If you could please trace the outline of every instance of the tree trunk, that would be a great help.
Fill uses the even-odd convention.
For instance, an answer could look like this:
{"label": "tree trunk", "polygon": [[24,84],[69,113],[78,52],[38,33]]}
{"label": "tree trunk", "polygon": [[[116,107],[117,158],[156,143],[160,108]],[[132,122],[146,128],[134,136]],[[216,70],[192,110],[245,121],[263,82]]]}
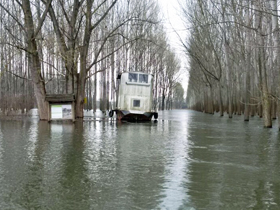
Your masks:
{"label": "tree trunk", "polygon": [[250,60],[248,59],[246,63],[247,64],[246,66],[245,87],[245,94],[244,96],[245,102],[244,117],[244,121],[249,121],[250,109],[250,104],[249,106],[250,102],[250,70],[249,72],[250,66]]}
{"label": "tree trunk", "polygon": [[236,104],[236,109],[237,115],[241,115],[241,105],[240,100],[241,102],[240,86],[240,75],[238,72],[237,77],[237,88],[235,97],[236,99],[235,98]]}
{"label": "tree trunk", "polygon": [[[229,60],[230,52],[229,39],[227,38],[227,34],[224,30],[223,35],[223,40],[224,40],[223,44],[225,52],[225,63],[226,73],[227,97],[227,109],[229,117],[230,118],[232,118],[233,113],[233,109],[232,104],[233,106],[232,99],[232,91],[230,75],[231,71],[230,58]],[[225,16],[226,12],[227,14],[226,7],[224,4],[223,0],[221,0],[222,12],[223,26],[226,30],[227,26],[227,24],[225,18]]]}
{"label": "tree trunk", "polygon": [[213,114],[214,114],[214,104],[213,100],[214,98],[213,93],[213,89],[211,84],[209,88],[210,94],[210,103],[209,101],[210,108],[210,112],[208,113]]}
{"label": "tree trunk", "polygon": [[[231,67],[230,69],[229,56],[229,44],[227,40],[226,41],[225,39],[225,44],[226,60],[226,75],[227,83],[228,99],[228,112],[229,118],[232,118],[233,114],[233,108],[232,95],[232,91],[230,75]],[[224,38],[226,39],[226,37]]]}
{"label": "tree trunk", "polygon": [[279,83],[280,79],[280,72],[279,68],[280,64],[280,44],[279,31],[278,12],[278,0],[273,0],[275,1],[270,1],[271,7],[271,11],[272,15],[271,16],[272,20],[271,23],[272,21],[273,42],[274,50],[275,48],[277,49],[273,52],[276,54],[272,57],[276,60],[274,60],[274,64],[277,70],[276,73],[277,71],[278,78],[276,78],[276,81],[278,81],[276,92],[277,99],[276,100],[277,104],[276,106],[278,121],[278,128],[280,132],[280,87]]}
{"label": "tree trunk", "polygon": [[269,94],[268,86],[268,82],[266,66],[266,52],[264,46],[265,46],[264,35],[263,37],[264,32],[263,19],[265,18],[263,13],[261,12],[262,6],[263,6],[261,1],[255,3],[255,6],[258,11],[255,19],[257,28],[257,41],[259,45],[264,47],[258,49],[258,63],[260,82],[261,94],[261,98],[263,109],[263,115],[264,127],[267,128],[272,128],[271,110]]}
{"label": "tree trunk", "polygon": [[[250,48],[251,42],[251,34],[249,29],[245,29],[246,36],[247,38],[245,42],[246,43],[245,52],[244,61],[243,59],[245,66],[245,81],[244,102],[245,102],[244,107],[244,121],[249,121],[250,111],[250,99],[251,85],[250,87],[251,79],[250,71],[251,69],[251,47]],[[249,26],[250,20],[250,4],[251,3],[247,2],[246,17],[246,24],[248,24]]]}
{"label": "tree trunk", "polygon": [[37,47],[34,24],[33,22],[31,9],[29,0],[23,0],[22,5],[24,13],[24,17],[25,27],[29,29],[27,30],[26,31],[26,39],[28,55],[28,61],[31,74],[31,77],[34,84],[34,91],[37,103],[39,114],[40,120],[48,120],[48,102],[45,101],[46,92],[45,88],[45,84],[42,77],[41,72],[41,65]]}
{"label": "tree trunk", "polygon": [[81,59],[80,68],[81,70],[79,75],[77,79],[78,80],[77,85],[77,93],[75,106],[76,112],[76,118],[83,118],[84,114],[83,112],[84,106],[85,91],[86,77],[86,58],[82,59],[86,54],[87,49],[82,49],[81,52]]}
{"label": "tree trunk", "polygon": [[97,108],[96,105],[97,107],[96,101],[97,103],[97,66],[96,64],[94,68],[95,70],[94,76],[93,91],[93,112],[95,113]]}
{"label": "tree trunk", "polygon": [[[111,98],[110,102],[111,100],[111,104],[109,108],[110,109],[114,109],[115,107],[114,103],[116,102],[115,97],[115,89],[116,91],[115,82],[115,54],[114,52],[111,56]],[[113,50],[115,47],[115,40],[113,40],[115,39],[111,40],[111,46]]]}
{"label": "tree trunk", "polygon": [[163,88],[162,97],[162,110],[165,110],[165,91]]}
{"label": "tree trunk", "polygon": [[222,117],[224,113],[223,103],[222,94],[222,88],[221,81],[219,81],[218,85],[219,91],[218,89],[219,93],[219,106],[220,116]]}
{"label": "tree trunk", "polygon": [[[269,92],[267,82],[267,77],[265,59],[265,54],[264,49],[259,49],[259,62],[260,80],[261,90],[261,94],[263,109],[263,113],[264,127],[267,128],[272,128],[271,109],[270,103]],[[264,46],[264,39],[263,37],[260,37],[261,43],[262,45],[260,46]]]}

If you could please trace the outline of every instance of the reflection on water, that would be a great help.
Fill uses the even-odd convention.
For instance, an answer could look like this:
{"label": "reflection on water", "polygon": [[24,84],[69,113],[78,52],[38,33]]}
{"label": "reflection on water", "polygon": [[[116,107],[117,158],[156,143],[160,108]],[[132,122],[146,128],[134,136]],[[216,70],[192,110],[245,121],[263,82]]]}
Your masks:
{"label": "reflection on water", "polygon": [[280,139],[277,128],[270,129],[263,129],[261,120],[254,118],[248,123],[244,123],[242,117],[237,116],[233,119],[222,118],[186,110],[160,112],[158,123],[121,123],[113,121],[96,121],[76,122],[76,124],[39,122],[35,120],[15,121],[0,121],[0,209],[178,209],[280,209]]}
{"label": "reflection on water", "polygon": [[[191,207],[189,198],[187,192],[188,190],[181,183],[187,182],[188,178],[185,172],[188,171],[188,161],[189,157],[187,152],[189,148],[188,132],[191,115],[189,112],[183,112],[174,119],[162,124],[163,128],[166,127],[167,129],[163,135],[164,136],[171,140],[166,147],[166,149],[169,154],[166,160],[168,164],[165,167],[165,182],[163,186],[163,193],[164,197],[160,206],[160,209],[178,209],[184,205]],[[174,127],[178,127],[178,125],[180,126],[180,129],[173,129]],[[164,119],[168,119],[168,116],[163,116]],[[170,124],[167,128],[166,124]]]}

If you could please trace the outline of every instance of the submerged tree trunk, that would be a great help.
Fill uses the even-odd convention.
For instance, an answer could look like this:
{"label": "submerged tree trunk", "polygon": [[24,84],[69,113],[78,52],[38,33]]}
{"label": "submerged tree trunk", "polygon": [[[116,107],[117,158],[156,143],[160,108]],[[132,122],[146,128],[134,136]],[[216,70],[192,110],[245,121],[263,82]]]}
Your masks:
{"label": "submerged tree trunk", "polygon": [[209,102],[210,110],[210,114],[214,114],[214,102],[213,101],[214,97],[212,85],[211,84],[209,88],[211,89],[209,89],[210,93],[210,104]]}
{"label": "submerged tree trunk", "polygon": [[[271,128],[272,126],[270,99],[270,98],[268,86],[268,82],[266,66],[266,52],[264,46],[265,46],[264,33],[263,19],[265,19],[264,14],[261,12],[257,12],[256,25],[258,26],[257,33],[257,41],[259,45],[264,47],[258,49],[258,63],[260,82],[261,94],[261,98],[263,109],[263,115],[264,127],[267,128]],[[262,6],[263,8],[262,2],[257,2],[255,5],[257,10],[261,11]]]}
{"label": "submerged tree trunk", "polygon": [[93,111],[95,114],[97,107],[97,103],[96,105],[97,101],[97,65],[95,65],[94,70],[95,68],[94,76],[93,91]]}
{"label": "submerged tree trunk", "polygon": [[34,91],[37,103],[39,114],[40,120],[48,120],[48,102],[45,101],[46,92],[45,88],[45,84],[41,73],[41,64],[38,51],[36,40],[36,36],[32,15],[30,4],[29,0],[23,0],[22,2],[22,6],[24,14],[24,19],[25,27],[29,30],[26,30],[26,40],[28,55],[28,61],[31,75],[33,83],[34,83]]}
{"label": "submerged tree trunk", "polygon": [[222,92],[222,88],[221,81],[219,81],[218,85],[219,91],[218,89],[219,93],[219,106],[220,116],[222,117],[224,113],[223,105]]}
{"label": "submerged tree trunk", "polygon": [[[276,109],[278,120],[278,127],[280,131],[280,84],[279,86],[280,78],[280,68],[279,70],[280,64],[280,44],[279,31],[278,12],[278,6],[277,6],[279,2],[278,0],[273,0],[275,1],[270,1],[271,6],[271,10],[272,16],[271,14],[272,31],[273,35],[272,33],[273,46],[275,50],[273,55],[274,61],[274,65],[276,68],[276,72],[278,77],[276,79],[277,89],[275,90],[276,92]],[[277,83],[278,81],[278,85]]]}
{"label": "submerged tree trunk", "polygon": [[[232,118],[233,116],[233,110],[232,93],[231,80],[230,76],[231,66],[230,68],[229,55],[230,52],[229,47],[229,43],[227,42],[229,41],[225,40],[225,51],[226,55],[225,54],[226,60],[226,68],[227,66],[226,73],[227,84],[228,98],[228,112],[229,118]],[[226,35],[225,37],[226,40],[226,38]]]}
{"label": "submerged tree trunk", "polygon": [[249,121],[250,109],[250,69],[249,71],[250,67],[250,60],[248,59],[246,63],[246,67],[245,82],[245,92],[244,96],[245,102],[244,107],[245,105],[244,110],[244,121]]}
{"label": "submerged tree trunk", "polygon": [[[259,63],[260,84],[261,88],[261,98],[263,109],[262,111],[263,113],[264,127],[266,128],[270,128],[272,127],[271,110],[269,95],[269,92],[267,82],[267,76],[266,69],[264,49],[259,49],[258,55]],[[260,43],[262,43],[264,42],[263,37],[260,37]]]}
{"label": "submerged tree trunk", "polygon": [[[245,76],[244,85],[245,89],[244,94],[244,121],[249,121],[250,113],[250,105],[251,85],[251,76],[250,72],[251,68],[251,34],[249,29],[245,29],[245,33],[247,38],[245,42],[246,43],[245,50],[245,54],[243,58],[244,60],[243,59],[245,66]],[[248,2],[246,3],[247,8],[245,12],[246,12],[246,24],[249,25],[250,23],[250,3]]]}
{"label": "submerged tree trunk", "polygon": [[[271,109],[269,94],[269,92],[267,84],[267,75],[264,61],[264,57],[263,53],[265,52],[261,52],[260,57],[260,65],[259,63],[261,69],[260,70],[263,74],[261,80],[261,92],[263,108],[263,113],[264,127],[267,128],[272,128]],[[263,51],[262,49],[259,51]]]}
{"label": "submerged tree trunk", "polygon": [[162,96],[162,110],[165,110],[165,89],[163,89]]}
{"label": "submerged tree trunk", "polygon": [[[80,73],[78,77],[77,88],[77,92],[75,108],[76,108],[76,118],[83,118],[84,114],[83,111],[84,105],[85,91],[85,87],[87,74],[85,70],[86,68],[86,59],[81,59],[80,67],[81,69]],[[81,57],[85,57],[86,54],[87,56],[87,52],[88,48],[87,47],[83,47],[81,50]]]}

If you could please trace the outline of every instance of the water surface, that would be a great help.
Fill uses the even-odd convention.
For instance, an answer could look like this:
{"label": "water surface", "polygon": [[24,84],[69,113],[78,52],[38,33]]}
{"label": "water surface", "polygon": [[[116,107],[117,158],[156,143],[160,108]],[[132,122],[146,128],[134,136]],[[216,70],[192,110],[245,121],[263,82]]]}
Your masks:
{"label": "water surface", "polygon": [[71,210],[98,209],[184,209],[196,210],[203,209],[207,210],[226,209],[280,209],[280,138],[277,128],[269,129],[263,129],[261,119],[256,117],[251,119],[249,123],[245,123],[242,116],[235,116],[231,119],[186,110],[160,111],[158,123],[120,123],[113,121],[103,120],[78,122],[74,124],[38,122],[35,118],[18,121],[0,120],[0,209],[67,209]]}

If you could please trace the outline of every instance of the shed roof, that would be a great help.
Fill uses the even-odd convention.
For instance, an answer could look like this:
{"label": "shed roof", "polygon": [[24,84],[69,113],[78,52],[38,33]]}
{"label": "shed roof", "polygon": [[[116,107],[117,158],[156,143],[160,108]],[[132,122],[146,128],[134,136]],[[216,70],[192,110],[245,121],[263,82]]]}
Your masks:
{"label": "shed roof", "polygon": [[49,102],[58,103],[64,103],[71,102],[75,101],[75,95],[73,94],[46,94],[45,100]]}

